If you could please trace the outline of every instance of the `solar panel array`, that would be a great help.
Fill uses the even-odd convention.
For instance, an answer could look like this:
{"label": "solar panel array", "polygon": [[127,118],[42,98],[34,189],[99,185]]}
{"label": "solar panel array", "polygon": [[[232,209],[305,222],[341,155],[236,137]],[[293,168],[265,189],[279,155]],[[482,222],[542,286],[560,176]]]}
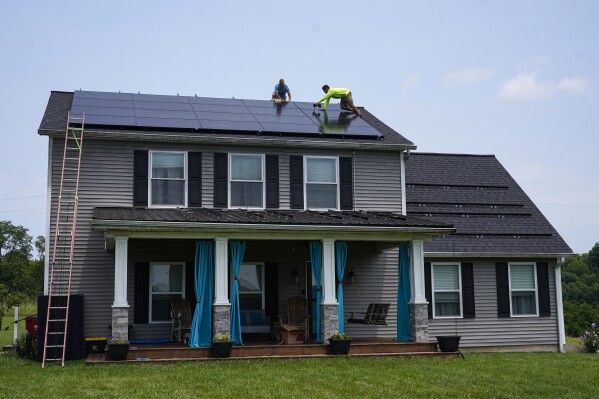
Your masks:
{"label": "solar panel array", "polygon": [[326,135],[366,138],[381,138],[382,134],[362,119],[347,111],[341,111],[337,104],[330,104],[326,112],[313,107],[311,103],[299,102],[275,103],[270,101],[195,97],[85,91],[75,91],[71,111],[72,116],[81,116],[84,112],[86,125],[107,126],[117,126],[123,128],[186,129],[209,131],[253,132],[271,134]]}

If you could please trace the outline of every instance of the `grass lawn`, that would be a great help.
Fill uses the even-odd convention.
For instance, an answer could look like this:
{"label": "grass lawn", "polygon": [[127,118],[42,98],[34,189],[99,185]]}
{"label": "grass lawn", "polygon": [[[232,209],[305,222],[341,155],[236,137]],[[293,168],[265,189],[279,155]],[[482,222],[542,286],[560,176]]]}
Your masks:
{"label": "grass lawn", "polygon": [[[0,333],[0,352],[2,346],[9,345],[13,343],[13,332],[14,310],[15,309],[11,308],[3,319],[2,326]],[[37,304],[32,302],[23,304],[19,308],[19,320],[26,317],[37,313]],[[25,320],[23,320],[18,323],[18,332],[19,336],[26,333],[25,324]]]}
{"label": "grass lawn", "polygon": [[86,366],[81,362],[69,362],[64,368],[54,365],[42,370],[39,363],[24,361],[11,356],[0,355],[0,397],[13,398],[118,398],[126,397],[155,398],[175,397],[184,398],[206,397],[213,398],[459,398],[596,398],[599,391],[599,355],[585,354],[468,354],[466,360],[415,358],[340,358],[318,359],[198,362],[155,365],[108,365]]}

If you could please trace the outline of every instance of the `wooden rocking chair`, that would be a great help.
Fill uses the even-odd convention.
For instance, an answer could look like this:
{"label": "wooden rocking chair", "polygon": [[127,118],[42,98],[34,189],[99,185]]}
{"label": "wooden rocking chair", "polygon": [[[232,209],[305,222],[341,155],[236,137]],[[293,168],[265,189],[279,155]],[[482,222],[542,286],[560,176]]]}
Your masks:
{"label": "wooden rocking chair", "polygon": [[309,329],[309,325],[308,304],[306,298],[301,296],[290,297],[287,303],[287,315],[282,318],[281,330],[282,338],[282,344],[301,344],[306,341],[306,339]]}
{"label": "wooden rocking chair", "polygon": [[192,315],[189,301],[182,298],[174,298],[170,300],[171,310],[171,325],[172,323],[171,338],[171,342],[186,342],[191,328],[192,320],[193,315]]}
{"label": "wooden rocking chair", "polygon": [[[390,304],[384,304],[370,303],[366,312],[351,312],[350,317],[346,322],[353,323],[371,325],[387,325],[386,320],[387,315],[389,310]],[[354,313],[364,314],[364,318],[354,318]]]}

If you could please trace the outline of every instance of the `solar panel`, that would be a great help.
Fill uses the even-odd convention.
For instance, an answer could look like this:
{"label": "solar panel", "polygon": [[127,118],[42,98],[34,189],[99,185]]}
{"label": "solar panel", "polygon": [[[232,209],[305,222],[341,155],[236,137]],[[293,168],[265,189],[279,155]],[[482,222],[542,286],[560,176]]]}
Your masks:
{"label": "solar panel", "polygon": [[71,111],[73,115],[86,114],[86,125],[96,125],[161,129],[195,129],[282,134],[313,135],[378,138],[383,135],[362,119],[355,117],[352,112],[341,111],[338,104],[329,104],[327,111],[313,107],[313,103],[303,102],[275,103],[265,100],[246,100],[183,96],[75,91]]}

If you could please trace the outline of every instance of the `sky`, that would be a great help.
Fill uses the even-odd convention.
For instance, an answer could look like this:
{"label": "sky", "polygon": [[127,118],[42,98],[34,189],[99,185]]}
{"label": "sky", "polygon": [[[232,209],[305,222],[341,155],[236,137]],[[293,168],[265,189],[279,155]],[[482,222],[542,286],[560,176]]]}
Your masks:
{"label": "sky", "polygon": [[419,152],[441,152],[495,155],[576,253],[588,252],[599,239],[599,93],[599,1],[506,0],[452,1],[346,1],[306,2],[258,1],[30,1],[2,1],[0,9],[0,219],[27,227],[31,236],[45,235],[47,154],[48,138],[36,134],[51,91],[92,90],[231,98],[268,99],[279,78],[285,78],[294,100],[312,102],[322,97],[321,85],[350,88],[356,104],[365,108],[416,144]]}

